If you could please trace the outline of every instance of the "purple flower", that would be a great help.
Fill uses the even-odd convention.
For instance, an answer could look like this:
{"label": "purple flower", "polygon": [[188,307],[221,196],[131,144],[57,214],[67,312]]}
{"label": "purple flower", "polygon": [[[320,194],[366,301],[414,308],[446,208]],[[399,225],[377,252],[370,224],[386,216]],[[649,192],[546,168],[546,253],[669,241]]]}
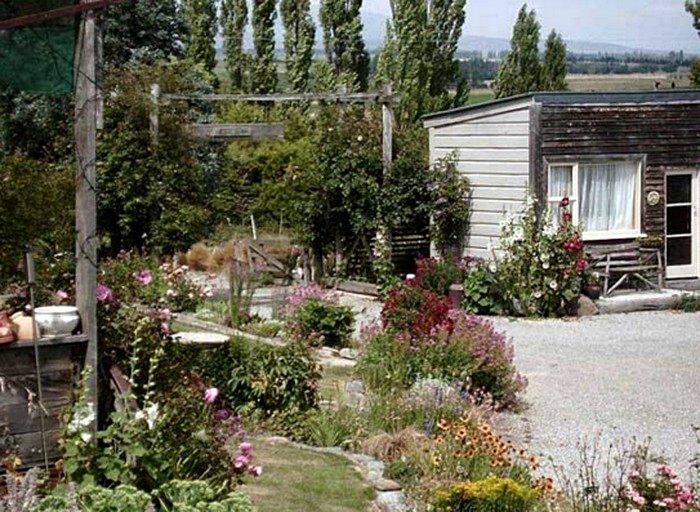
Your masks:
{"label": "purple flower", "polygon": [[226,409],[221,409],[216,411],[214,415],[216,420],[219,421],[223,421],[227,420],[230,416],[230,412]]}
{"label": "purple flower", "polygon": [[215,387],[211,387],[213,388],[210,388],[205,391],[204,398],[205,402],[212,404],[217,398],[219,394],[219,390]]}
{"label": "purple flower", "polygon": [[106,302],[112,302],[114,299],[113,292],[108,286],[100,284],[96,290],[96,297],[97,301],[101,303]]}
{"label": "purple flower", "polygon": [[238,455],[234,460],[234,468],[238,469],[242,469],[246,467],[249,463],[250,461],[248,457],[243,455]]}
{"label": "purple flower", "polygon": [[137,279],[141,284],[145,286],[151,283],[152,279],[152,275],[150,270],[142,270],[137,273]]}
{"label": "purple flower", "polygon": [[241,453],[245,456],[247,456],[251,453],[252,447],[252,445],[248,442],[244,442],[239,445],[239,449]]}

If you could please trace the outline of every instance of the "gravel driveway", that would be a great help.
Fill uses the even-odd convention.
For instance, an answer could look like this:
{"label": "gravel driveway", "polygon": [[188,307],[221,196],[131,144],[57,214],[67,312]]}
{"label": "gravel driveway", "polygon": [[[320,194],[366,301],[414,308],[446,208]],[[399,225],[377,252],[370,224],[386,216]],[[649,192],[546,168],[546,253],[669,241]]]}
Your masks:
{"label": "gravel driveway", "polygon": [[585,438],[594,439],[601,435],[601,446],[622,440],[651,438],[652,452],[663,455],[683,474],[689,469],[688,460],[700,450],[690,425],[700,425],[700,314],[682,314],[671,312],[646,312],[623,315],[608,315],[579,320],[559,320],[537,321],[497,319],[495,325],[512,338],[515,346],[517,367],[530,381],[524,397],[530,407],[522,414],[501,418],[506,428],[533,453],[544,459],[551,457],[566,468],[578,460],[577,442]]}

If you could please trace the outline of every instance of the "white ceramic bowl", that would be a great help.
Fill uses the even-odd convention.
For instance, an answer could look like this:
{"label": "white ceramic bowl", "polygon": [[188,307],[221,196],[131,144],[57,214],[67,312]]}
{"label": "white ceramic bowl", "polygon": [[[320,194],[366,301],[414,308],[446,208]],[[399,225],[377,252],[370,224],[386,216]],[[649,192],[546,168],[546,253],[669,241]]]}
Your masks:
{"label": "white ceramic bowl", "polygon": [[46,306],[35,308],[35,319],[41,330],[42,334],[50,336],[69,335],[75,330],[79,322],[79,318],[78,309],[73,306]]}

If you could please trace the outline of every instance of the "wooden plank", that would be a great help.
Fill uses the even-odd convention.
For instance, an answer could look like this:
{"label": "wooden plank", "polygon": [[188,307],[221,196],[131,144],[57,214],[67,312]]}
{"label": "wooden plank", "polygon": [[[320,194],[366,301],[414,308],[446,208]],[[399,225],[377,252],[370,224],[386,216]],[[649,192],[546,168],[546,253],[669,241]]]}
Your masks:
{"label": "wooden plank", "polygon": [[457,163],[457,167],[460,172],[465,174],[469,178],[472,174],[495,175],[507,175],[528,177],[529,165],[527,161],[517,162],[484,162],[460,160]]}
{"label": "wooden plank", "polygon": [[[6,351],[0,360],[0,376],[11,377],[34,374],[36,370],[33,349],[28,348]],[[39,350],[39,362],[42,373],[49,373],[72,370],[75,364],[75,353],[72,345],[67,345],[58,347],[44,348]]]}
{"label": "wooden plank", "polygon": [[472,186],[493,186],[515,188],[525,190],[528,188],[528,177],[523,175],[499,175],[477,174],[472,174],[468,176],[469,181]]}
{"label": "wooden plank", "polygon": [[472,197],[472,201],[477,200],[500,200],[502,199],[514,201],[520,201],[524,202],[527,196],[527,190],[523,189],[503,187],[485,186],[473,186],[471,189]]}
{"label": "wooden plank", "polygon": [[436,137],[459,136],[480,136],[484,137],[489,136],[528,136],[529,124],[526,120],[522,122],[482,123],[475,122],[451,125],[433,129]]}
{"label": "wooden plank", "polygon": [[[458,160],[477,162],[528,162],[529,156],[528,148],[519,148],[515,149],[511,148],[499,149],[480,149],[462,148],[457,151],[457,156]],[[436,145],[433,152],[436,158],[442,158],[450,156],[454,150],[442,148]]]}
{"label": "wooden plank", "polygon": [[[33,432],[41,432],[40,409],[37,407],[30,411],[27,403],[4,406],[0,410],[0,432],[7,432],[13,435],[25,434]],[[44,407],[49,414],[44,418],[46,430],[56,430],[61,428],[61,417],[64,412],[71,402],[69,398],[55,401],[44,400]]]}
{"label": "wooden plank", "polygon": [[470,224],[470,231],[473,235],[482,236],[496,237],[500,237],[501,231],[501,227],[497,224],[472,222]]}
{"label": "wooden plank", "polygon": [[509,135],[500,134],[491,136],[476,136],[472,135],[464,136],[446,135],[436,134],[435,141],[435,147],[445,149],[461,149],[466,148],[489,149],[520,149],[528,147],[528,138],[527,134]]}
{"label": "wooden plank", "polygon": [[[98,361],[96,295],[97,279],[96,164],[97,92],[96,31],[96,15],[94,11],[88,11],[83,14],[80,25],[75,62],[75,110],[74,129],[76,158],[78,165],[76,185],[76,304],[80,313],[83,334],[89,337],[85,364],[95,369],[86,381],[87,402],[97,405],[98,381],[97,375]],[[81,5],[94,6],[95,2],[90,0],[81,0]]]}
{"label": "wooden plank", "polygon": [[33,14],[17,17],[7,20],[0,21],[0,30],[7,30],[15,28],[19,28],[35,24],[43,23],[55,19],[71,16],[85,12],[103,8],[113,5],[123,4],[128,2],[138,0],[95,0],[90,5],[83,3],[77,5],[73,5]]}
{"label": "wooden plank", "polygon": [[246,94],[214,94],[202,95],[164,94],[161,96],[164,101],[194,101],[227,102],[237,101],[244,102],[274,103],[289,102],[325,102],[348,103],[359,103],[363,102],[374,103],[378,103],[389,102],[396,103],[400,100],[399,96],[392,95],[391,97],[387,97],[380,93],[374,92],[367,93],[316,93],[294,94],[270,94],[266,95]]}
{"label": "wooden plank", "polygon": [[280,140],[284,139],[284,123],[239,123],[237,124],[197,124],[188,126],[188,131],[191,137],[198,140],[202,140],[218,142],[225,142],[237,140],[250,140],[254,141],[269,140],[273,139]]}
{"label": "wooden plank", "polygon": [[517,200],[490,199],[478,197],[473,197],[471,202],[472,212],[480,211],[498,213],[505,215],[508,213],[518,213],[523,211],[525,207],[525,201],[521,199]]}
{"label": "wooden plank", "polygon": [[529,193],[535,196],[542,206],[545,202],[548,194],[547,187],[547,181],[544,176],[543,145],[542,129],[543,121],[543,108],[541,103],[533,103],[530,108],[529,115],[530,120],[529,143]]}
{"label": "wooden plank", "polygon": [[[42,373],[42,383],[44,398],[45,401],[57,402],[62,401],[66,402],[70,401],[73,391],[73,382],[74,372],[67,370],[61,370],[59,371]],[[8,376],[2,375],[6,379],[4,383],[5,392],[0,391],[0,415],[4,407],[20,404],[26,406],[27,402],[27,389],[35,395],[37,394],[35,374],[13,376],[8,382]]]}
{"label": "wooden plank", "polygon": [[472,233],[468,238],[467,246],[487,251],[490,246],[496,246],[498,243],[499,237],[483,236]]}
{"label": "wooden plank", "polygon": [[[41,446],[42,446],[41,433],[35,432],[23,434],[0,436],[0,458],[6,454],[5,447],[18,448],[19,456],[23,463],[23,467],[35,466],[44,462],[44,458]],[[58,443],[61,433],[60,429],[46,431],[48,461],[57,461],[60,457],[60,453]]]}

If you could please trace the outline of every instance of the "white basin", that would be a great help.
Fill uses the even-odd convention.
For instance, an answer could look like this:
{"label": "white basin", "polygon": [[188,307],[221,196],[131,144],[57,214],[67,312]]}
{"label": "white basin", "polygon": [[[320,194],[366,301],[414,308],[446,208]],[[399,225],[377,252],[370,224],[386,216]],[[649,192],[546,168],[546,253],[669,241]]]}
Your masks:
{"label": "white basin", "polygon": [[79,322],[79,316],[77,307],[71,306],[46,306],[44,307],[39,307],[35,309],[35,319],[43,335],[51,336],[66,335],[70,335],[76,328]]}

